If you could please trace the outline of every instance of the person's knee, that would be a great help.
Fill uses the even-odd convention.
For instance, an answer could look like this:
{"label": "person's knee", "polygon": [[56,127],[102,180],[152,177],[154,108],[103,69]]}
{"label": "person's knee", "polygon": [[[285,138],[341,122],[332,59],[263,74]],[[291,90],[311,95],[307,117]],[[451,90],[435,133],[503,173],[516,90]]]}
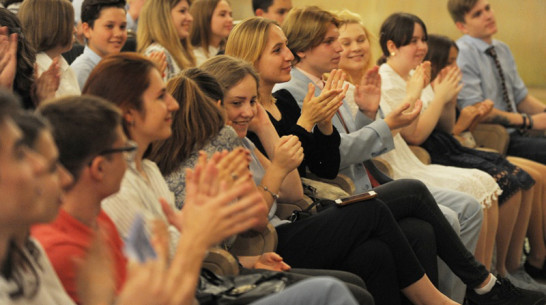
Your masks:
{"label": "person's knee", "polygon": [[461,226],[459,220],[458,214],[450,208],[442,205],[440,203],[439,207],[442,213],[452,228],[457,234],[458,235],[460,235],[461,230]]}
{"label": "person's knee", "polygon": [[429,191],[427,187],[422,181],[415,179],[398,179],[394,181],[396,181],[408,189],[411,189],[413,193],[428,193]]}

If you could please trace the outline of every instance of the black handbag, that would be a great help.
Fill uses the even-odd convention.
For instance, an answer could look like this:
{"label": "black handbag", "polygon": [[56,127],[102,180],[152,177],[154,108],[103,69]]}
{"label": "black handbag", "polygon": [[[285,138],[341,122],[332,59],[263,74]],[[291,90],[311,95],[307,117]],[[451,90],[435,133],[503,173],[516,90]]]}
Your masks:
{"label": "black handbag", "polygon": [[265,270],[255,270],[251,273],[237,276],[220,276],[206,269],[202,269],[198,286],[197,288],[196,297],[200,305],[211,305],[216,304],[220,305],[229,304],[248,304],[261,298],[278,292],[284,290],[289,283],[287,275],[281,272]]}
{"label": "black handbag", "polygon": [[303,190],[305,195],[309,197],[313,201],[308,207],[303,210],[294,210],[288,218],[289,222],[295,222],[309,217],[315,214],[312,209],[315,208],[316,212],[320,212],[335,205],[335,203],[333,200],[318,198],[316,188],[310,185],[306,184],[302,182]]}

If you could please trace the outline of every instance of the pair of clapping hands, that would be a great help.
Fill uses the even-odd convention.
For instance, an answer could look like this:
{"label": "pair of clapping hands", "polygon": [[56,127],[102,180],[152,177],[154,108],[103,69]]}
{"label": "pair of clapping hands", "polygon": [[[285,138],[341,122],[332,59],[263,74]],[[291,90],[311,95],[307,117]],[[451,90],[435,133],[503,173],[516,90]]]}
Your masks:
{"label": "pair of clapping hands", "polygon": [[[12,90],[15,77],[17,70],[17,59],[18,37],[17,33],[8,34],[8,28],[4,26],[5,27],[0,27],[0,86],[9,90]],[[53,58],[53,60],[49,68],[40,75],[38,75],[38,68],[36,64],[34,64],[34,74],[33,72],[34,82],[32,91],[33,99],[37,105],[46,100],[54,97],[56,92],[59,87],[61,74],[60,75],[59,57]]]}
{"label": "pair of clapping hands", "polygon": [[[170,223],[178,228],[182,233],[172,262],[168,261],[169,236],[166,223],[159,221],[155,223],[151,243],[158,257],[143,263],[129,262],[127,280],[115,304],[145,305],[150,304],[192,304],[202,262],[208,249],[212,246],[231,236],[258,226],[267,220],[267,210],[262,197],[254,184],[248,171],[249,153],[243,149],[238,149],[230,153],[215,153],[209,160],[203,152],[195,169],[186,169],[186,200],[182,211],[174,212],[164,200],[159,200]],[[87,305],[112,304],[115,290],[113,278],[112,260],[102,232],[98,231],[85,261],[79,262],[79,290],[82,303]],[[239,166],[231,165],[236,163],[244,164]]]}

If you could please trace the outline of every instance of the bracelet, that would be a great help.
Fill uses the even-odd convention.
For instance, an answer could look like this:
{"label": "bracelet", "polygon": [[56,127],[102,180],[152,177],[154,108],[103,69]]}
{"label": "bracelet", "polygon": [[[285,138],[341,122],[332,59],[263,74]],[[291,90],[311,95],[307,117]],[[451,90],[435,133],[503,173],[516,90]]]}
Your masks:
{"label": "bracelet", "polygon": [[279,195],[274,193],[270,190],[269,189],[268,187],[262,184],[261,184],[257,186],[263,188],[263,190],[267,192],[272,196],[274,201],[278,200],[279,196]]}
{"label": "bracelet", "polygon": [[522,113],[519,115],[521,115],[523,122],[521,126],[520,125],[520,129],[524,130],[525,129],[527,128],[527,121],[529,117],[528,116],[526,113]]}
{"label": "bracelet", "polygon": [[534,122],[533,121],[532,116],[528,116],[529,122],[529,124],[527,128],[529,130],[533,129]]}

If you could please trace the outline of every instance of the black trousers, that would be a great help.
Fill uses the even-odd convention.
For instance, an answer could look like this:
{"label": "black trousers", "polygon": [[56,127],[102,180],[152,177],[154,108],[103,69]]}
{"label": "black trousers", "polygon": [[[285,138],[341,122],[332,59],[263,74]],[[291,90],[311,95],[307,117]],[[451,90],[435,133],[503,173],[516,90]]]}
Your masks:
{"label": "black trousers", "polygon": [[354,273],[364,279],[368,290],[374,297],[376,304],[400,304],[399,290],[417,281],[424,275],[424,271],[412,250],[408,242],[387,206],[381,200],[373,199],[365,202],[354,204],[341,208],[334,207],[306,219],[294,223],[281,225],[277,229],[279,240],[277,251],[287,263],[297,268],[331,269],[348,271]]}
{"label": "black trousers", "polygon": [[[409,244],[395,220],[403,223],[407,217],[419,219],[426,222],[432,227],[434,234],[413,234],[412,243],[431,276],[433,283],[437,280],[436,261],[430,258],[430,250],[420,250],[419,245],[428,245],[427,239],[434,238],[439,255],[462,281],[470,287],[476,287],[486,279],[489,273],[483,265],[479,264],[464,246],[445,218],[425,185],[415,180],[398,180],[382,185],[374,190],[379,194],[378,198],[340,208],[332,208],[296,223],[282,225],[277,228],[279,239],[278,251],[288,263],[295,267],[308,268],[338,269],[352,272],[364,279],[377,304],[400,304],[398,290],[408,286],[423,276],[423,270]],[[410,228],[414,226],[402,225]]]}
{"label": "black trousers", "polygon": [[433,227],[436,240],[437,254],[466,285],[472,288],[476,287],[480,284],[488,277],[489,273],[482,264],[476,261],[472,253],[467,250],[449,224],[431,194],[423,183],[417,180],[405,179],[400,179],[373,189],[378,193],[378,197],[389,207],[395,219],[403,219],[410,217],[420,219],[427,222]]}

